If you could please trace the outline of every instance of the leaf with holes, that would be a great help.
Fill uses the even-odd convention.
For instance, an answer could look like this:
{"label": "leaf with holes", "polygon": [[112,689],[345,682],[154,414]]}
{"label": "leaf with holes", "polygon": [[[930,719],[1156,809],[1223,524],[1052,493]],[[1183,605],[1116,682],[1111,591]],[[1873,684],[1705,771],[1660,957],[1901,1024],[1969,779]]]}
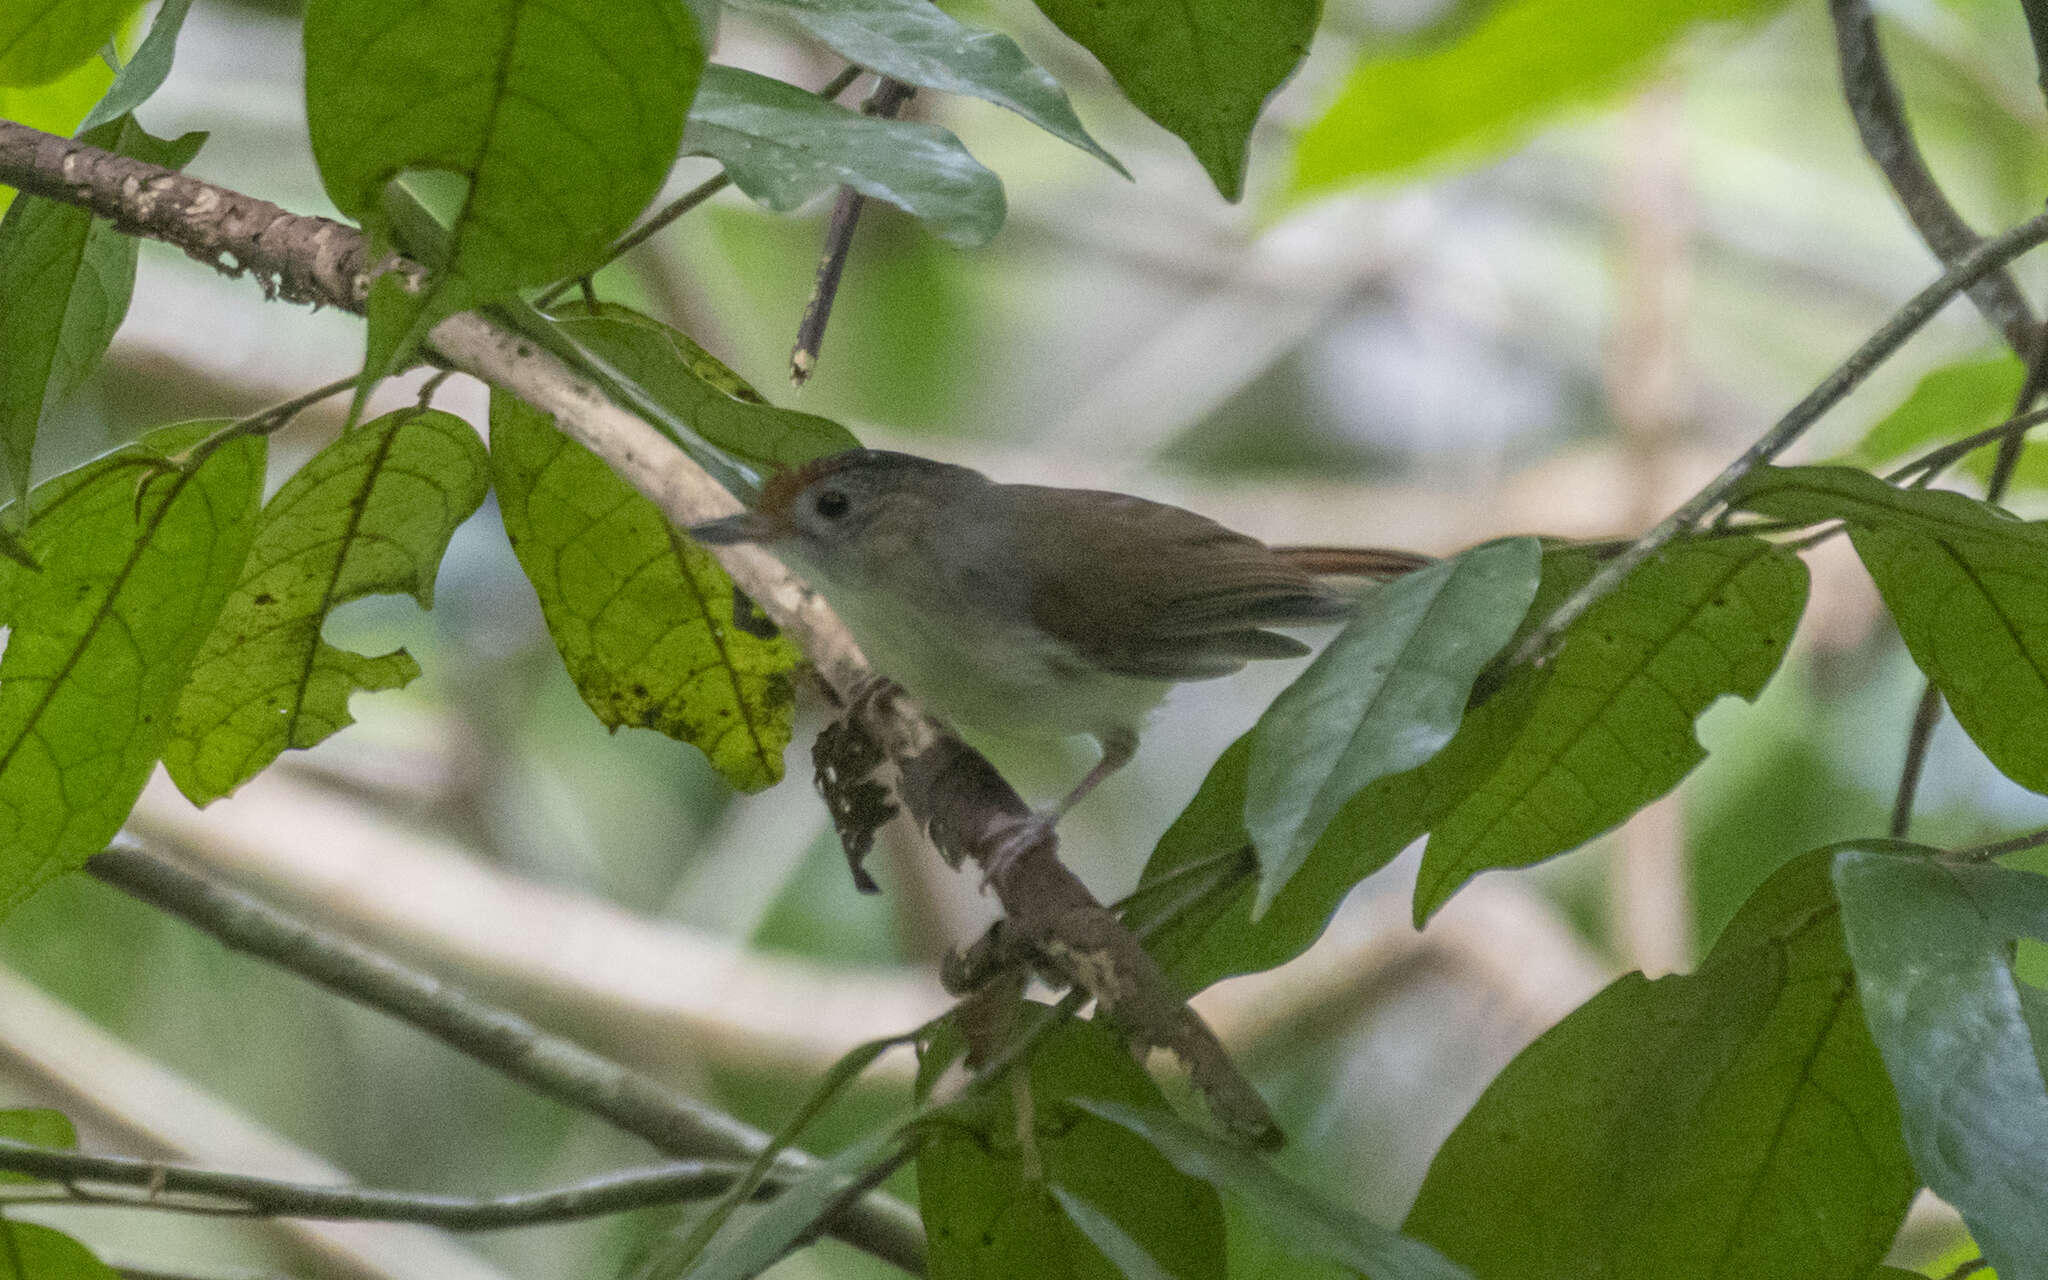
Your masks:
{"label": "leaf with holes", "polygon": [[0,915],[15,906],[43,881],[80,865],[120,828],[164,746],[190,665],[239,577],[256,523],[266,449],[259,438],[228,442],[195,465],[168,457],[224,423],[202,423],[155,433],[142,443],[36,486],[26,501],[24,545],[42,568],[34,572],[0,560],[0,609],[12,629],[0,665]]}
{"label": "leaf with holes", "polygon": [[170,776],[193,803],[203,805],[229,793],[289,748],[306,749],[353,722],[348,703],[353,693],[402,687],[418,675],[418,664],[402,649],[375,658],[337,648],[322,640],[322,630],[333,609],[371,594],[404,592],[431,608],[435,572],[454,529],[478,508],[486,490],[488,462],[474,430],[450,414],[406,409],[350,431],[307,462],[266,505],[242,576],[194,664],[163,759]]}
{"label": "leaf with holes", "polygon": [[698,746],[734,787],[756,790],[780,779],[793,716],[793,674],[802,656],[785,638],[758,638],[735,625],[733,585],[713,557],[675,531],[656,507],[625,484],[594,455],[556,430],[550,419],[511,397],[494,392],[491,404],[491,466],[504,527],[542,607],[551,635],[586,704],[609,726],[643,726]]}
{"label": "leaf with holes", "polygon": [[1901,1138],[1899,1106],[1864,1018],[1828,879],[1831,852],[1824,850],[1794,860],[1756,892],[1694,974],[1647,981],[1639,973],[1620,978],[1521,1053],[1489,1086],[1436,1156],[1404,1229],[1490,1280],[1537,1280],[1593,1274],[1628,1280],[1862,1280],[1884,1258],[1918,1184]]}
{"label": "leaf with holes", "polygon": [[1754,538],[1725,538],[1678,544],[1646,562],[1566,631],[1560,652],[1544,667],[1515,670],[1494,700],[1508,705],[1528,698],[1530,707],[1513,725],[1511,742],[1481,783],[1433,824],[1415,894],[1415,919],[1423,921],[1469,877],[1486,868],[1529,865],[1576,846],[1613,827],[1678,783],[1705,756],[1693,733],[1693,720],[1724,695],[1754,698],[1776,669],[1804,607],[1808,577],[1797,555]]}
{"label": "leaf with holes", "polygon": [[1112,5],[1096,0],[1036,0],[1040,8],[1065,33],[1096,56],[1135,106],[1187,143],[1224,198],[1234,201],[1242,195],[1251,133],[1268,98],[1290,77],[1305,55],[1320,15],[1320,0],[1122,0]]}
{"label": "leaf with holes", "polygon": [[974,159],[955,135],[935,126],[863,115],[781,81],[732,67],[708,66],[683,142],[684,152],[718,159],[744,194],[774,211],[790,212],[842,184],[889,203],[926,222],[938,237],[965,248],[985,244],[1002,225],[1007,207],[1000,179]]}

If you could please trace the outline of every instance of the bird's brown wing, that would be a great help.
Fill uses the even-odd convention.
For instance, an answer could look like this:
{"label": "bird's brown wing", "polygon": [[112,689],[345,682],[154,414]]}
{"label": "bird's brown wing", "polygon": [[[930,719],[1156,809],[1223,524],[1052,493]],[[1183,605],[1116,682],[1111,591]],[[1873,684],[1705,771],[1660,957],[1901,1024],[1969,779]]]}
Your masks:
{"label": "bird's brown wing", "polygon": [[1310,651],[1302,642],[1262,629],[1328,620],[1347,612],[1349,601],[1261,543],[1184,509],[1119,494],[1028,486],[999,486],[995,496],[1005,518],[1020,529],[1029,612],[1036,625],[1074,648],[1080,656],[1105,671],[1147,679],[1190,680],[1231,674],[1253,659],[1294,657]]}

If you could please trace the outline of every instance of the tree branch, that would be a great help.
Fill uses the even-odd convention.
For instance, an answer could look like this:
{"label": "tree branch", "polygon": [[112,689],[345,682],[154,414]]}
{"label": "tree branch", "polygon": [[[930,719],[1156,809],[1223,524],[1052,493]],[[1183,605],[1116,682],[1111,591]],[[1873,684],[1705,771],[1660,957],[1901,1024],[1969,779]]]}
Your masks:
{"label": "tree branch", "polygon": [[[0,1138],[0,1169],[62,1185],[67,1203],[213,1214],[419,1223],[454,1231],[482,1231],[573,1221],[654,1206],[712,1198],[728,1189],[746,1166],[693,1161],[610,1174],[539,1192],[474,1198],[287,1181],[138,1158],[56,1150]],[[84,1189],[82,1182],[129,1189],[142,1194],[115,1195]],[[772,1182],[763,1193],[773,1195],[780,1187]]]}
{"label": "tree branch", "polygon": [[[923,769],[918,803],[911,806],[949,859],[974,858],[1009,915],[1043,922],[1025,934],[1054,952],[1101,962],[1061,967],[1110,1009],[1177,1008],[1179,1013],[1132,1029],[1194,1065],[1193,1077],[1234,1130],[1271,1142],[1279,1133],[1261,1101],[1208,1031],[1176,995],[1129,937],[1105,950],[1104,930],[1122,928],[1057,859],[1057,839],[1047,830],[1018,856],[996,857],[1016,834],[1021,801],[989,764],[898,690],[889,698],[867,700],[874,741],[886,745],[906,776],[919,763],[911,757],[938,742],[949,743],[943,769]],[[360,233],[329,220],[301,218],[192,177],[0,120],[0,183],[92,209],[128,232],[168,241],[229,274],[254,268],[274,295],[361,311],[369,286],[367,245]],[[447,363],[552,415],[558,428],[600,457],[679,528],[734,513],[739,502],[654,427],[611,402],[599,387],[535,344],[473,311],[442,320],[428,338]],[[845,706],[872,685],[872,672],[851,637],[822,599],[757,546],[714,548],[733,580],[805,652],[829,691]],[[419,280],[418,266],[392,259],[376,266]],[[1058,888],[1048,904],[1032,897]]]}
{"label": "tree branch", "polygon": [[[1866,151],[1885,176],[1924,242],[1944,265],[1952,268],[1983,241],[1954,208],[1931,174],[1906,122],[1901,98],[1882,52],[1868,0],[1830,0],[1845,96]],[[1984,275],[1966,290],[1971,301],[2023,360],[2032,361],[2038,344],[2040,327],[2012,277],[2001,269]]]}
{"label": "tree branch", "polygon": [[1514,665],[1544,659],[1564,631],[1648,558],[1701,520],[1758,467],[1778,456],[1893,353],[1957,294],[2048,239],[2048,213],[2033,218],[1972,249],[1903,306],[1857,350],[1716,477],[1678,509],[1607,562],[1525,639],[1510,658]]}
{"label": "tree branch", "polygon": [[[92,857],[86,869],[97,878],[198,927],[232,948],[277,964],[333,991],[410,1024],[549,1097],[599,1117],[680,1158],[749,1159],[767,1145],[768,1136],[730,1117],[371,948],[311,925],[237,890],[208,881],[167,858],[135,847],[116,846]],[[914,1212],[895,1200],[879,1196],[851,1205],[828,1225],[830,1234],[914,1273],[923,1272],[922,1231]],[[813,1157],[788,1152],[778,1163],[781,1176],[795,1177],[817,1164]]]}

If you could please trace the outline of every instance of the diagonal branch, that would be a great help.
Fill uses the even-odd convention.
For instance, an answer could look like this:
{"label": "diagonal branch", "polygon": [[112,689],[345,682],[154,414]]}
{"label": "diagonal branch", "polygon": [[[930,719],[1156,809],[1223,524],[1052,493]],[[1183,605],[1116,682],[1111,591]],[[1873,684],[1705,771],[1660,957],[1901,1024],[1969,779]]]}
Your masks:
{"label": "diagonal branch", "polygon": [[[406,1022],[547,1096],[602,1118],[670,1155],[683,1158],[750,1159],[769,1142],[767,1135],[654,1081],[362,944],[304,922],[243,892],[209,881],[164,857],[133,846],[115,846],[91,858],[86,867],[92,875],[217,937],[229,947],[271,962]],[[831,1234],[915,1273],[923,1272],[922,1234],[915,1213],[895,1200],[876,1197],[849,1206],[828,1225]],[[788,1154],[778,1164],[782,1176],[799,1176],[817,1163],[809,1156]]]}
{"label": "diagonal branch", "polygon": [[[1866,150],[1889,182],[1921,238],[1945,267],[1952,267],[1983,242],[1947,198],[1930,172],[1906,121],[1902,99],[1883,55],[1868,0],[1830,0],[1845,97]],[[1999,329],[2020,359],[2031,361],[2039,341],[2039,325],[2010,274],[2001,269],[1988,274],[1970,285],[1966,295],[1990,323]],[[2035,0],[2028,0],[2031,21]]]}

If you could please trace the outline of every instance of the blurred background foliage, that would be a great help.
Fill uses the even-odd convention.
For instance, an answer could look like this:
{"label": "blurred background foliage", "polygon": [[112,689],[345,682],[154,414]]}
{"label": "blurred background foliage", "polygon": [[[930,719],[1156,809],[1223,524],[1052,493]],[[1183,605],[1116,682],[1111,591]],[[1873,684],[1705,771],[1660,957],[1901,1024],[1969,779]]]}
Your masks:
{"label": "blurred background foliage", "polygon": [[[780,402],[847,421],[867,444],[911,448],[1017,478],[1127,489],[1183,503],[1275,540],[1390,543],[1440,553],[1507,531],[1591,536],[1639,529],[1741,448],[1935,270],[1855,141],[1822,4],[1737,0],[1649,6],[1617,0],[1331,0],[1310,56],[1257,128],[1245,200],[1226,205],[1181,142],[1148,121],[1026,0],[960,0],[949,11],[1012,34],[1069,89],[1082,118],[1136,182],[984,102],[921,96],[911,113],[953,129],[1007,184],[1010,221],[985,250],[952,250],[891,209],[869,206],[818,372],[799,395],[785,390],[786,353],[816,265],[824,211],[777,218],[728,193],[603,273],[603,293],[673,321]],[[780,788],[735,798],[693,751],[638,729],[607,736],[569,686],[489,503],[450,548],[431,614],[388,597],[348,607],[329,637],[372,653],[407,645],[426,671],[407,691],[358,700],[359,725],[199,817],[159,784],[137,822],[220,858],[224,869],[385,942],[772,1129],[806,1092],[830,1044],[901,1030],[939,1005],[935,958],[976,932],[991,906],[910,847],[879,854],[880,899],[853,893],[798,741]],[[1385,1222],[1403,1212],[1437,1143],[1506,1058],[1615,971],[1685,967],[1772,868],[1809,847],[1881,831],[1919,681],[1845,548],[1827,547],[1795,656],[1756,705],[1723,704],[1701,726],[1711,756],[1676,796],[1588,849],[1464,894],[1417,940],[1404,920],[1413,853],[1361,887],[1316,952],[1279,973],[1223,986],[1209,1005],[1287,1124],[1295,1171]],[[369,1183],[478,1194],[531,1187],[646,1159],[633,1143],[528,1095],[425,1039],[245,960],[95,883],[75,876],[48,888],[0,929],[0,960],[64,1005],[257,1124]],[[146,244],[132,313],[107,363],[43,434],[52,472],[171,420],[252,411],[358,367],[360,323],[263,303],[255,290]],[[2018,8],[2008,0],[1895,0],[1879,7],[1883,36],[1930,163],[1967,218],[1992,230],[2033,212],[2048,184],[2043,108]],[[172,78],[142,115],[154,132],[212,131],[194,173],[302,212],[329,212],[305,144],[297,15],[289,0],[205,0],[189,18]],[[1178,692],[1140,757],[1068,824],[1066,854],[1105,898],[1123,891],[1208,764],[1294,672],[1279,668]],[[254,1228],[76,1211],[50,1215],[117,1258],[306,1275],[434,1274]],[[2048,804],[2002,780],[1950,723],[1936,734],[1916,837],[1961,843],[2048,821]],[[1818,431],[1806,457],[1846,454],[1932,370],[1993,353],[1991,332],[1960,302]],[[610,1275],[662,1214],[468,1239],[480,1276]],[[809,85],[838,66],[790,32],[727,13],[718,58]],[[813,1145],[828,1149],[904,1100],[901,1065],[826,1116]],[[35,1053],[26,1003],[0,1017],[0,1089],[40,1097]],[[1233,1223],[1234,1275],[1308,1275],[1243,1217]],[[146,1131],[107,1057],[85,1132]],[[880,1266],[830,1242],[781,1264],[776,1277],[879,1275]],[[1031,794],[1052,794],[1086,759],[998,758]],[[310,413],[275,446],[284,472],[333,435],[337,420]],[[1927,1213],[1901,1243],[1900,1261],[1932,1264],[1956,1229]],[[441,402],[481,423],[481,390],[454,384]],[[751,985],[763,971],[798,984],[780,1008]],[[676,192],[712,171],[691,159],[671,179]],[[81,112],[106,73],[79,72]]]}

